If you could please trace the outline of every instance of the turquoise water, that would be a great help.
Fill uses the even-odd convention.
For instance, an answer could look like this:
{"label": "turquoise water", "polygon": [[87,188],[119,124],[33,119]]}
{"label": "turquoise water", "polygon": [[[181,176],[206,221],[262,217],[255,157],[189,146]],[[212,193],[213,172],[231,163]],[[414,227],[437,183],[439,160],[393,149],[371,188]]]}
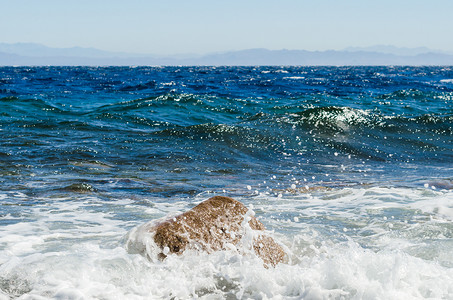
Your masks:
{"label": "turquoise water", "polygon": [[[452,222],[453,214],[453,67],[117,67],[101,68],[79,67],[1,67],[0,76],[0,297],[45,298],[217,298],[287,298],[300,299],[453,298]],[[150,220],[186,210],[212,195],[228,195],[249,206],[291,255],[290,263],[267,271],[254,257],[241,257],[226,251],[209,255],[192,253],[160,262],[150,262],[140,255],[128,253],[125,246],[129,230]]]}

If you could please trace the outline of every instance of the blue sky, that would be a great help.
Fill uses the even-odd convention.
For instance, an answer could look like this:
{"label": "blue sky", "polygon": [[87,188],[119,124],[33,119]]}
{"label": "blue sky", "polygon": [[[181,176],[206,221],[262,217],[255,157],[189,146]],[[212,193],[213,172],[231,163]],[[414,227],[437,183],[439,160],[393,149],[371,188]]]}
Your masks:
{"label": "blue sky", "polygon": [[39,43],[53,47],[93,47],[105,50],[155,54],[204,53],[254,48],[319,50],[342,49],[351,46],[394,45],[400,47],[426,47],[453,52],[453,40],[451,33],[453,26],[453,0],[382,0],[378,1],[356,0],[228,0],[164,0],[160,1],[142,0],[0,0],[1,19],[0,42],[10,43],[25,42]]}

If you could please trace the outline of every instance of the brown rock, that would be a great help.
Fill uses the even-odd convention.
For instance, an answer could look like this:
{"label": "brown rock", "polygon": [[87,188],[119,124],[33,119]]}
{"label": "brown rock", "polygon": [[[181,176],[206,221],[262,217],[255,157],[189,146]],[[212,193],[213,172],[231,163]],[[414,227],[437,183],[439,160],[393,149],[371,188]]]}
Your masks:
{"label": "brown rock", "polygon": [[187,249],[194,249],[203,250],[209,252],[226,249],[227,244],[238,246],[244,234],[244,218],[249,219],[248,224],[250,228],[254,230],[252,246],[255,252],[264,262],[266,266],[269,265],[275,266],[284,260],[286,255],[282,247],[273,240],[273,238],[265,234],[265,226],[253,216],[247,214],[248,209],[240,202],[228,197],[216,196],[205,201],[188,211],[182,214],[154,225],[148,231],[154,233],[154,241],[161,250],[159,257],[163,259],[170,253],[182,254]]}

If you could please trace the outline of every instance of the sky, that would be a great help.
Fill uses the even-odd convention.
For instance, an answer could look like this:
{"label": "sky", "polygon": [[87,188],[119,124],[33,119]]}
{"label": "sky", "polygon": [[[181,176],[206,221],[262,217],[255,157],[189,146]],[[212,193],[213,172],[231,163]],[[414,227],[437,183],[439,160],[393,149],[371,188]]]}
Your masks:
{"label": "sky", "polygon": [[92,47],[109,51],[164,55],[183,54],[202,54],[256,48],[302,50],[339,50],[349,47],[362,47],[378,45],[393,45],[399,47],[427,47],[432,49],[453,52],[452,30],[453,26],[453,0],[272,0],[121,0],[0,0],[0,43],[32,42],[58,48],[75,47]]}

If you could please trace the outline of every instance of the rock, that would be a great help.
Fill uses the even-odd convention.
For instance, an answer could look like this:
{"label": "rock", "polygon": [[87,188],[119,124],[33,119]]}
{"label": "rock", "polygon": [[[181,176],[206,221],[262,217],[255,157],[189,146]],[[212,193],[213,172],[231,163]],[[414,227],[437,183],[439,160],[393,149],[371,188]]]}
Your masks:
{"label": "rock", "polygon": [[[181,254],[188,249],[195,249],[210,252],[229,249],[233,245],[240,251],[245,239],[247,240],[250,246],[258,257],[262,259],[266,267],[270,265],[275,266],[279,263],[284,261],[286,257],[286,253],[280,245],[275,242],[273,238],[266,234],[264,225],[254,217],[244,205],[238,201],[228,197],[217,196],[209,199],[201,203],[190,210],[178,216],[153,224],[145,229],[150,233],[153,233],[153,239],[159,250],[158,258],[164,259],[169,253]],[[251,236],[243,239],[246,234]]]}

